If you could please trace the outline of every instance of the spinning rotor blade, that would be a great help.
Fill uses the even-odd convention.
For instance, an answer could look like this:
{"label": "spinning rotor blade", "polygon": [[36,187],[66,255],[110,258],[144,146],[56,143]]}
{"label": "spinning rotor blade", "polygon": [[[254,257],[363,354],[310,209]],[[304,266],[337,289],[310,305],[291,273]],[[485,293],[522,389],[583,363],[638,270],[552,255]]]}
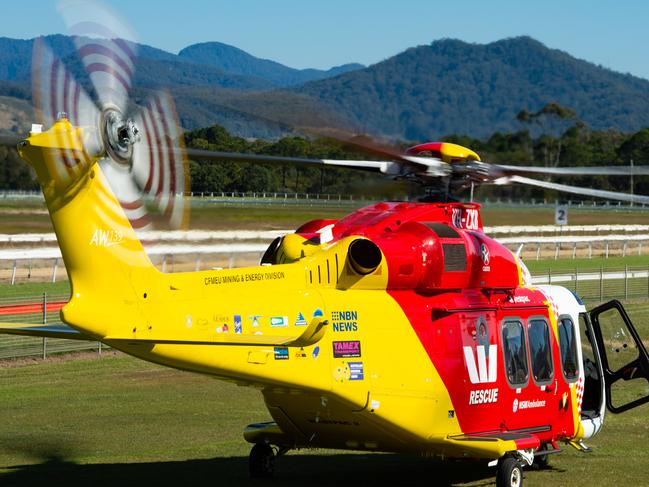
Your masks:
{"label": "spinning rotor blade", "polygon": [[140,129],[141,140],[134,145],[132,161],[132,174],[136,184],[145,197],[151,197],[159,210],[175,229],[182,227],[187,223],[187,208],[183,194],[189,190],[189,173],[183,139],[183,132],[178,123],[174,104],[170,95],[164,92],[158,92],[149,99],[147,105],[137,114],[135,122]]}
{"label": "spinning rotor blade", "polygon": [[273,156],[269,156],[257,154],[234,153],[204,150],[200,149],[188,148],[186,152],[190,159],[221,161],[263,163],[287,163],[308,166],[323,166],[342,167],[382,173],[388,175],[400,175],[400,163],[393,161],[368,161],[323,159]]}
{"label": "spinning rotor blade", "polygon": [[135,43],[131,41],[134,37],[130,29],[126,28],[124,23],[105,6],[97,2],[82,0],[69,0],[61,3],[60,10],[70,33],[74,38],[78,53],[90,78],[103,110],[109,107],[116,108],[123,113],[127,110],[128,98],[135,67],[136,50]]}
{"label": "spinning rotor blade", "polygon": [[[32,68],[33,100],[39,121],[46,126],[50,126],[64,113],[72,125],[83,127],[96,127],[99,121],[99,111],[84,89],[76,82],[65,66],[52,52],[41,37],[34,41]],[[84,142],[85,151],[94,155],[101,153],[102,145],[98,131],[87,132],[88,137]],[[64,161],[67,155],[62,154]]]}
{"label": "spinning rotor blade", "polygon": [[649,196],[629,194],[603,190],[598,190],[587,188],[567,185],[537,180],[520,176],[510,176],[494,181],[495,184],[501,184],[516,183],[544,188],[569,193],[599,198],[615,200],[641,204],[649,204]]}
{"label": "spinning rotor blade", "polygon": [[[132,226],[135,230],[147,230],[151,228],[151,221],[142,198],[142,193],[135,183],[128,167],[117,165],[109,158],[105,158],[98,162],[115,195],[121,207]],[[111,219],[111,214],[106,216]]]}
{"label": "spinning rotor blade", "polygon": [[16,136],[10,135],[0,135],[0,145],[4,146],[15,147],[17,146],[19,142],[23,140],[23,137]]}
{"label": "spinning rotor blade", "polygon": [[601,166],[579,167],[558,167],[548,168],[544,167],[522,166],[502,165],[494,164],[495,167],[502,170],[505,175],[530,174],[561,175],[569,176],[573,175],[577,176],[582,175],[592,176],[597,175],[617,175],[621,176],[642,175],[649,175],[649,166]]}

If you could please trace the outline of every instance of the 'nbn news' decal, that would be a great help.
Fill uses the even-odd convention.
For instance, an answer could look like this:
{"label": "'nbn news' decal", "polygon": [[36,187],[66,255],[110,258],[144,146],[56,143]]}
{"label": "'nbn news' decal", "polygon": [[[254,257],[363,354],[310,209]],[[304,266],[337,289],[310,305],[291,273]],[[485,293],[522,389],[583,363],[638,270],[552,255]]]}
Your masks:
{"label": "'nbn news' decal", "polygon": [[341,310],[337,311],[331,311],[332,330],[335,332],[354,332],[358,331],[358,322],[357,324],[358,315],[357,311],[345,310]]}

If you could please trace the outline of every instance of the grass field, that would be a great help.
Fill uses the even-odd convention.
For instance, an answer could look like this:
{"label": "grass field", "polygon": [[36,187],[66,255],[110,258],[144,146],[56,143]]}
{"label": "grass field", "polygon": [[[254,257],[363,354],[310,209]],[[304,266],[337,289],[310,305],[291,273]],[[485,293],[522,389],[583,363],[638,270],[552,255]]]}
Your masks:
{"label": "grass field", "polygon": [[[115,353],[100,357],[87,355],[42,361],[7,362],[0,365],[0,486],[62,485],[71,486],[104,485],[195,485],[206,483],[213,485],[267,485],[247,478],[247,456],[250,446],[242,439],[242,428],[249,423],[270,419],[259,392],[202,376],[164,368]],[[493,485],[493,471],[475,462],[442,462],[388,454],[371,454],[325,451],[296,451],[280,459],[277,478],[268,485],[431,485],[432,477],[436,486],[450,485],[473,486]],[[526,486],[587,484],[592,486],[649,485],[646,468],[649,455],[649,404],[619,416],[608,415],[604,431],[587,444],[595,448],[592,454],[581,454],[566,446],[563,453],[552,457],[550,469],[540,471],[526,470]],[[627,309],[644,334],[648,332],[649,303],[630,303]]]}

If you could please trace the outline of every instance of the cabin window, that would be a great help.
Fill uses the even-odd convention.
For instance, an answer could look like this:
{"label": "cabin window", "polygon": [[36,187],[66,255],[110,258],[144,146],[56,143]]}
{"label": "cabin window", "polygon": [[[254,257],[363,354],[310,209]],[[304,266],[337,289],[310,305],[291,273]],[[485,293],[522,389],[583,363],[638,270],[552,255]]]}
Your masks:
{"label": "cabin window", "polygon": [[559,318],[558,329],[559,344],[560,350],[563,375],[567,382],[574,382],[578,377],[579,372],[578,365],[578,360],[575,327],[571,318],[567,316],[562,316]]}
{"label": "cabin window", "polygon": [[503,342],[504,362],[506,371],[507,379],[510,385],[514,387],[520,387],[527,384],[529,375],[528,369],[527,352],[525,344],[525,337],[524,328],[522,322],[517,320],[508,320],[503,323],[502,332]]}
{"label": "cabin window", "polygon": [[547,320],[538,318],[540,319],[531,319],[528,323],[528,335],[530,351],[530,360],[534,382],[538,384],[546,384],[552,381],[553,377],[553,369],[550,331]]}

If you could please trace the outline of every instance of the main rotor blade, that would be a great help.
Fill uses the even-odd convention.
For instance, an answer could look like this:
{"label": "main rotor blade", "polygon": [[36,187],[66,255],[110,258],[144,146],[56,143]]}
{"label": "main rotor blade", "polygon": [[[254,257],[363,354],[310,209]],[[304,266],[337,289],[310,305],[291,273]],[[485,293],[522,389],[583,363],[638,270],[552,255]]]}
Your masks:
{"label": "main rotor blade", "polygon": [[0,145],[3,146],[14,147],[14,148],[25,138],[23,137],[11,135],[0,135]]}
{"label": "main rotor blade", "polygon": [[256,154],[233,153],[227,152],[213,151],[191,148],[186,149],[187,156],[191,159],[240,162],[263,163],[280,164],[285,163],[310,166],[323,166],[342,167],[381,173],[394,176],[402,174],[403,170],[402,166],[399,162],[391,161],[370,161],[342,160],[307,158],[276,156],[271,156]]}
{"label": "main rotor blade", "polygon": [[493,164],[494,166],[502,170],[506,175],[529,174],[537,174],[574,176],[585,175],[591,176],[598,175],[617,175],[621,176],[642,175],[649,175],[649,166],[644,165],[638,166],[601,166],[579,167],[552,167],[552,168],[528,166],[518,166]]}
{"label": "main rotor blade", "polygon": [[496,184],[506,184],[511,182],[539,187],[563,192],[614,200],[642,204],[649,204],[649,196],[629,194],[603,190],[598,190],[587,188],[567,185],[537,180],[520,176],[509,176],[493,182]]}

